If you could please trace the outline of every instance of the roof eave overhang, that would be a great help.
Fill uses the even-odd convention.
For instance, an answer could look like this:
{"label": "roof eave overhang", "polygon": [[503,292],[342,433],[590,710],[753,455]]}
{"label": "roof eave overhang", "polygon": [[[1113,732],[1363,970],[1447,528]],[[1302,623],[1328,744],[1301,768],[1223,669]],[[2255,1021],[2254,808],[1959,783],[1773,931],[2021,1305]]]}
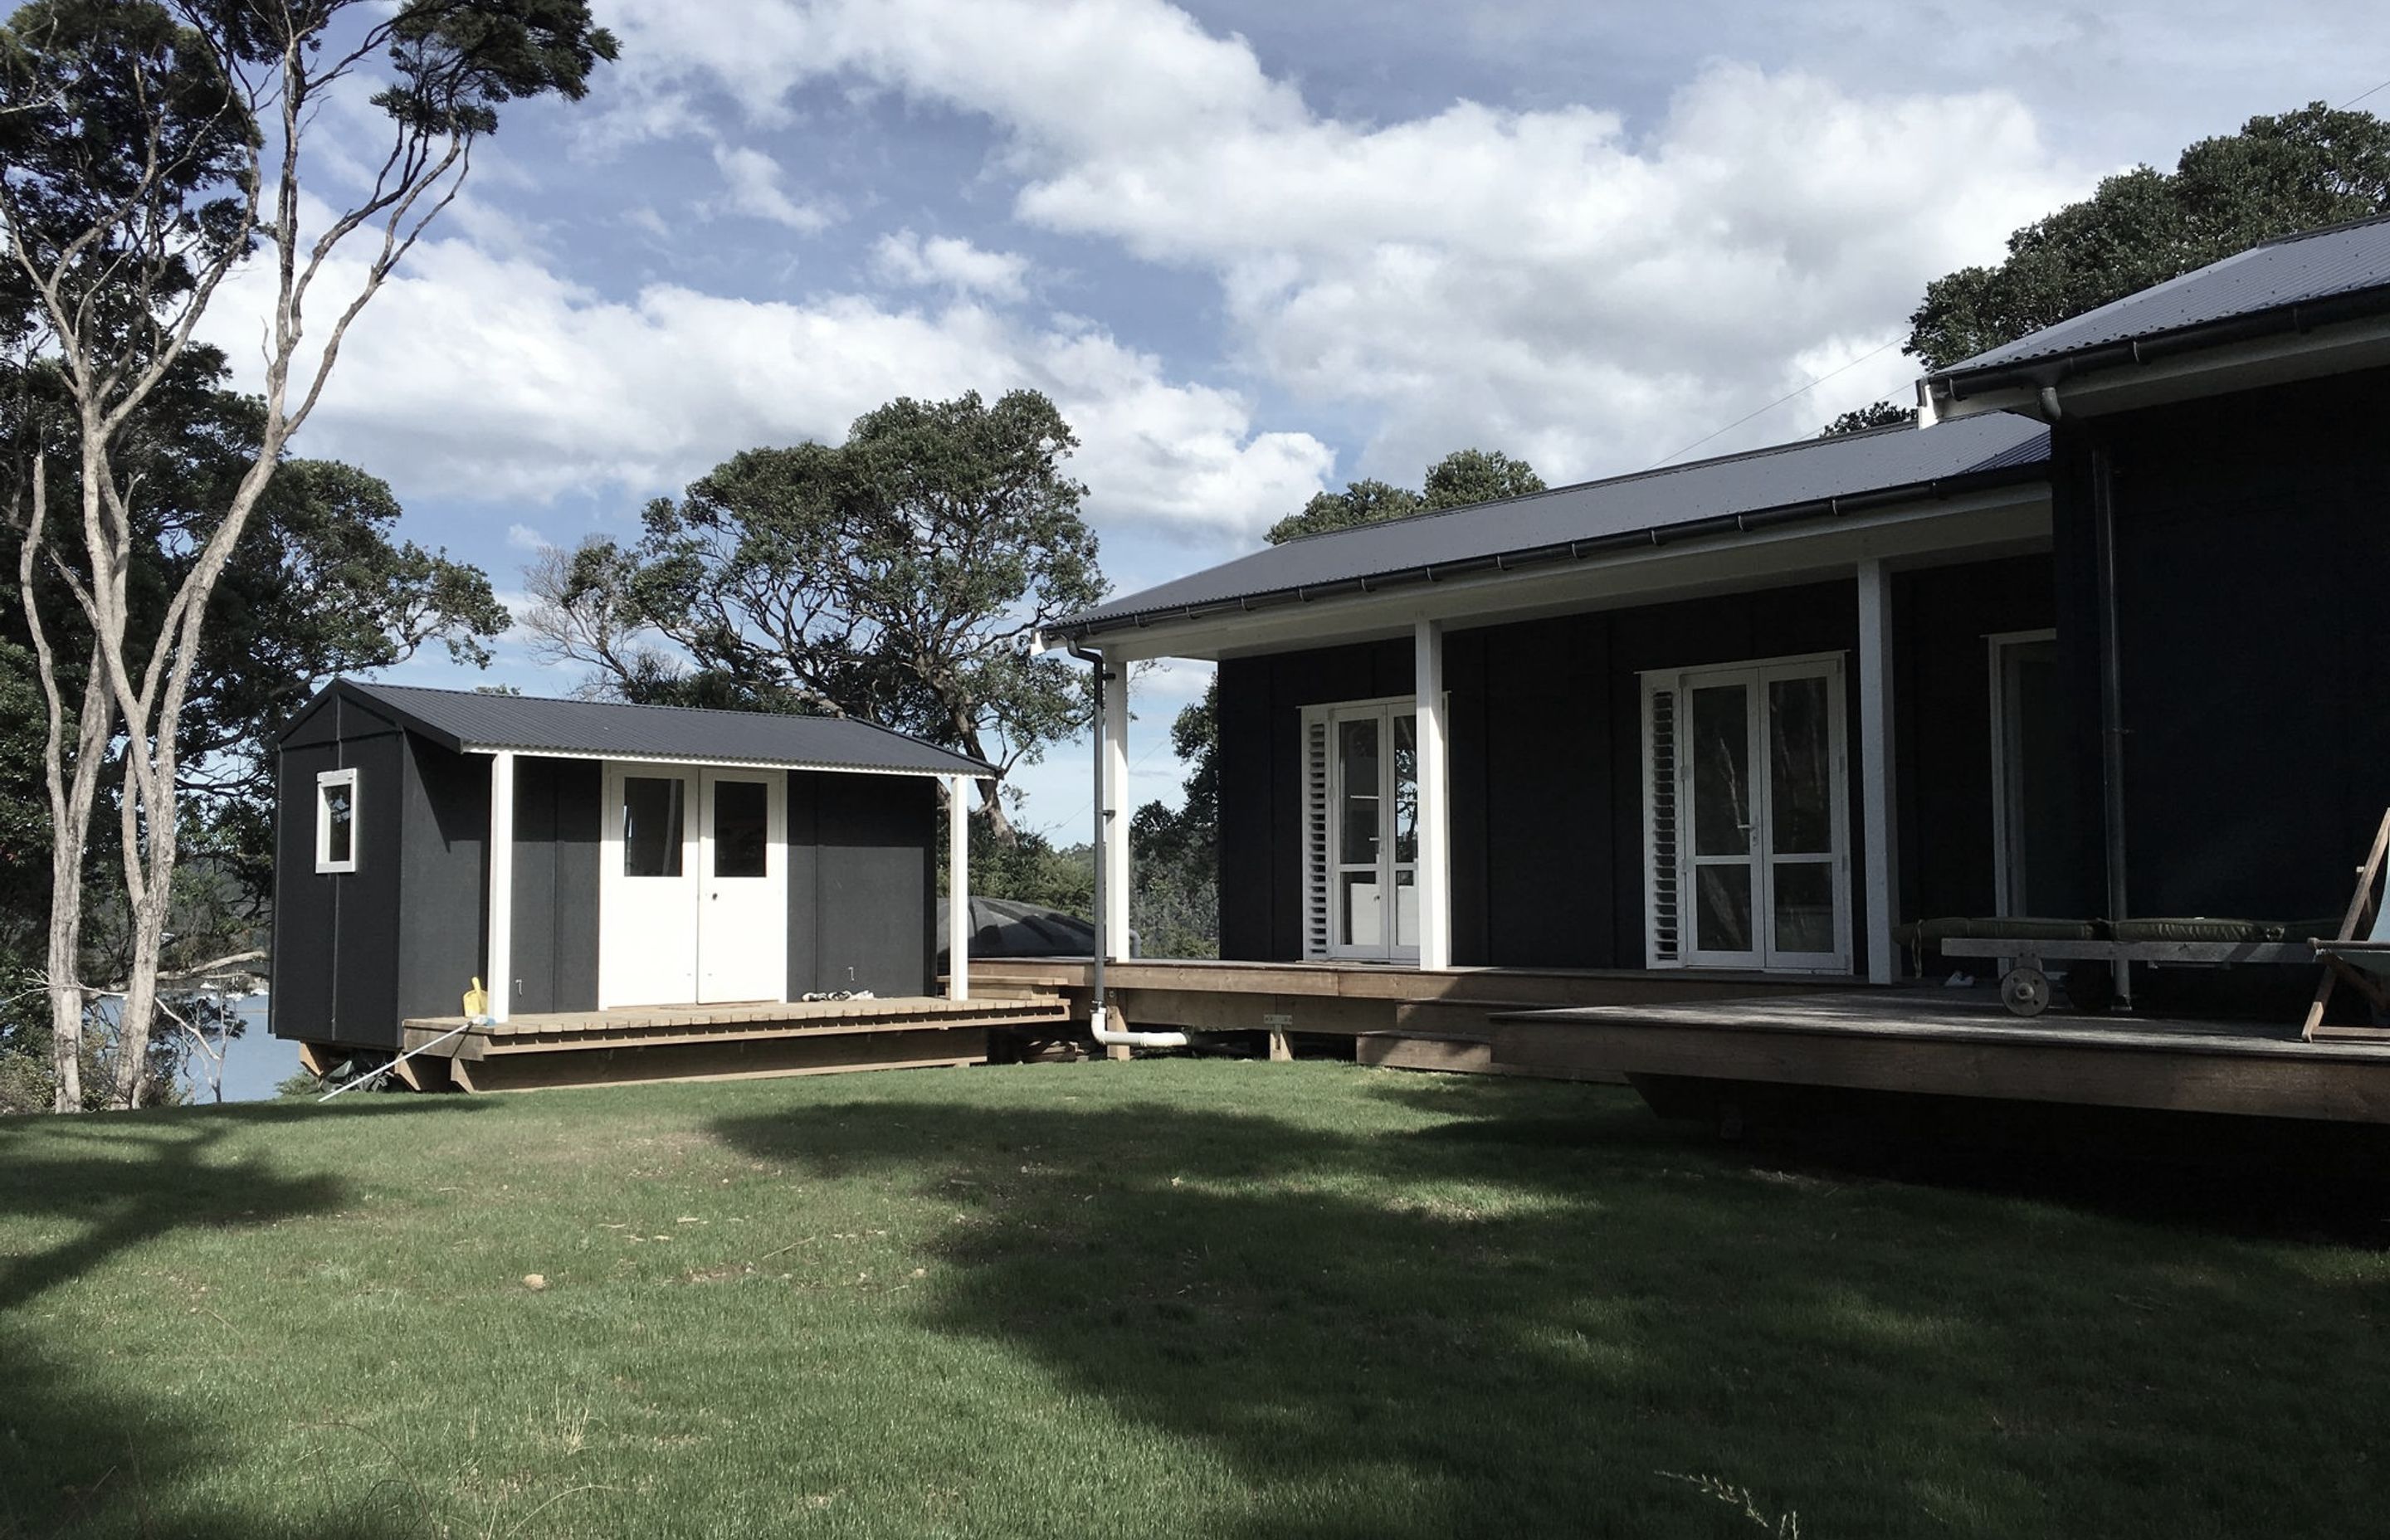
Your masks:
{"label": "roof eave overhang", "polygon": [[524,758],[546,758],[707,768],[801,771],[825,773],[901,776],[943,778],[957,775],[983,780],[997,774],[992,767],[958,757],[953,765],[943,767],[907,766],[780,758],[763,759],[697,755],[648,753],[465,741],[454,744],[457,752],[483,755],[509,752]]}
{"label": "roof eave overhang", "polygon": [[1922,384],[1937,418],[1947,420],[2007,410],[2047,419],[2052,411],[2089,416],[2337,374],[2390,363],[2390,289],[2385,287],[2045,357],[1974,369],[1961,368],[1929,374]]}
{"label": "roof eave overhang", "polygon": [[1622,564],[1781,543],[1835,530],[1858,530],[1887,519],[1907,522],[1974,508],[2034,506],[2043,509],[2038,533],[2047,535],[2047,465],[2037,460],[2026,465],[1440,564],[1346,581],[1111,616],[1094,622],[1057,624],[1036,638],[1041,650],[1093,643],[1124,658],[1217,656],[1270,620],[1272,633],[1311,630],[1302,617],[1317,616],[1318,632],[1332,633],[1357,611],[1379,610],[1452,617],[1471,613],[1479,596]]}

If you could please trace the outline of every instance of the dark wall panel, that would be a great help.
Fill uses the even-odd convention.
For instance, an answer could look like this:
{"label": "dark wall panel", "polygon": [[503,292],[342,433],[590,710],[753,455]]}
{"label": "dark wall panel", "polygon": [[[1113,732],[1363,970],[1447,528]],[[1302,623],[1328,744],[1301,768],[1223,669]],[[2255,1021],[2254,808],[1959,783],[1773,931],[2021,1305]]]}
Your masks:
{"label": "dark wall panel", "polygon": [[2390,610],[2382,584],[2390,568],[2390,437],[2381,427],[2390,407],[2390,371],[2139,413],[2104,430],[2113,458],[2122,661],[2130,907],[2139,914],[2246,914],[2290,918],[2334,915],[2347,901],[2353,869],[2390,799],[2390,693],[2379,663],[2390,650]]}
{"label": "dark wall panel", "polygon": [[[2048,628],[2055,624],[2052,567],[2045,555],[1898,573],[1894,584],[1895,728],[1902,910],[1908,918],[1990,915],[1995,909],[1990,644],[1992,635]],[[2071,820],[2071,809],[2062,806],[2037,810],[2046,818]]]}
{"label": "dark wall panel", "polygon": [[394,1047],[398,1041],[402,937],[401,908],[404,887],[405,803],[413,794],[404,735],[381,732],[370,738],[344,739],[340,750],[343,764],[357,767],[356,870],[332,876],[338,908],[332,1024],[338,1042],[362,1046]]}
{"label": "dark wall panel", "polygon": [[337,888],[341,877],[315,873],[314,797],[316,775],[339,767],[338,742],[328,741],[302,747],[285,747],[277,761],[274,930],[269,1010],[274,1035],[309,1041],[331,1041],[339,911]]}
{"label": "dark wall panel", "polygon": [[514,1010],[524,1012],[586,1010],[597,1007],[598,897],[602,769],[597,761],[522,757],[517,762],[513,905]]}
{"label": "dark wall panel", "polygon": [[403,890],[389,895],[400,948],[395,969],[392,1039],[395,1044],[398,1021],[410,1017],[455,1015],[472,977],[486,977],[487,856],[491,762],[488,756],[455,753],[410,734],[405,738],[406,799],[404,810]]}
{"label": "dark wall panel", "polygon": [[817,778],[816,922],[818,956],[816,989],[869,989],[881,996],[929,993],[932,981],[933,862],[937,808],[934,782],[928,778],[832,773]]}

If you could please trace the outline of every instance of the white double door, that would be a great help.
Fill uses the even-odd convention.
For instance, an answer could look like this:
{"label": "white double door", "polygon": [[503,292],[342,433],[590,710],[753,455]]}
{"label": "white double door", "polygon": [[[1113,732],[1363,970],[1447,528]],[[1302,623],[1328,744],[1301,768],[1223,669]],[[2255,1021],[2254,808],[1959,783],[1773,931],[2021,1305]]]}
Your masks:
{"label": "white double door", "polygon": [[777,772],[612,763],[607,766],[600,870],[599,1006],[784,1000],[787,987],[786,776]]}

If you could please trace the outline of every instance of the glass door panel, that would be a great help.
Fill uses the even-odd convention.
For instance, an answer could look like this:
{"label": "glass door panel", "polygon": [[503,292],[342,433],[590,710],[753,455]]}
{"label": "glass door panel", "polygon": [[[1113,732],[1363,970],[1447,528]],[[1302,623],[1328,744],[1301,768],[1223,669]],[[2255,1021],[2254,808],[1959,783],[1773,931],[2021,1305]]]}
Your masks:
{"label": "glass door panel", "polygon": [[1757,959],[1754,931],[1755,873],[1753,725],[1754,688],[1748,680],[1697,685],[1690,690],[1688,720],[1691,735],[1689,755],[1691,872],[1695,899],[1693,950],[1696,961],[1715,966],[1755,965]]}
{"label": "glass door panel", "polygon": [[1695,967],[1823,969],[1847,967],[1841,714],[1836,690],[1840,674],[1831,664],[1779,664],[1702,671],[1682,675],[1684,738],[1680,754],[1677,806],[1690,822],[1679,847],[1680,880],[1691,898],[1690,936],[1682,958]]}
{"label": "glass door panel", "polygon": [[1384,769],[1381,749],[1381,717],[1371,715],[1344,719],[1337,724],[1337,946],[1344,951],[1383,949],[1385,926],[1384,905],[1385,887],[1381,862]]}

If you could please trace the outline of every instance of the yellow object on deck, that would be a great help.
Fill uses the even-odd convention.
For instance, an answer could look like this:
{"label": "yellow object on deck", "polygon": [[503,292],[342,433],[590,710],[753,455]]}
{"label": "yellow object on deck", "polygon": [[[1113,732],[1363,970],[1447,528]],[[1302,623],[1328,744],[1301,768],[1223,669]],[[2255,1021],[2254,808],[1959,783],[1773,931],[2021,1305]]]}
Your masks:
{"label": "yellow object on deck", "polygon": [[486,1016],[489,1008],[489,996],[480,977],[476,976],[471,979],[470,986],[462,997],[462,1014],[468,1020]]}

